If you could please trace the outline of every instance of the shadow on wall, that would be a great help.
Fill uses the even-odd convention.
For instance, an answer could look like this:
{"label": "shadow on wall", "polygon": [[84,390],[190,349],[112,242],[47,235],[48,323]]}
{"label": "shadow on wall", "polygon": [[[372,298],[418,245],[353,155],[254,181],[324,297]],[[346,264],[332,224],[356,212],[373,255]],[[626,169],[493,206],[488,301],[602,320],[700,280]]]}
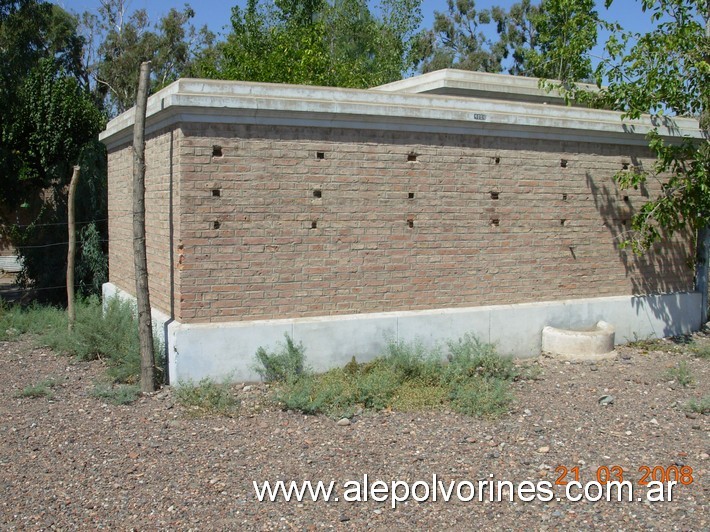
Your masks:
{"label": "shadow on wall", "polygon": [[[633,295],[646,295],[694,291],[694,262],[693,235],[687,231],[677,233],[671,238],[666,237],[642,254],[636,254],[628,247],[623,246],[624,241],[629,237],[631,229],[631,218],[644,203],[653,197],[654,193],[644,184],[635,189],[622,190],[615,181],[609,181],[603,178],[596,179],[591,173],[587,171],[587,185],[593,197],[594,202],[606,229],[612,238],[613,244],[633,288]],[[669,324],[673,318],[682,315],[679,299],[657,298],[649,298],[645,300],[635,299],[635,311],[640,314],[650,311],[654,317]],[[629,163],[624,165],[621,171],[633,171],[642,170],[642,162],[632,157]],[[663,332],[664,337],[675,334],[668,325]]]}

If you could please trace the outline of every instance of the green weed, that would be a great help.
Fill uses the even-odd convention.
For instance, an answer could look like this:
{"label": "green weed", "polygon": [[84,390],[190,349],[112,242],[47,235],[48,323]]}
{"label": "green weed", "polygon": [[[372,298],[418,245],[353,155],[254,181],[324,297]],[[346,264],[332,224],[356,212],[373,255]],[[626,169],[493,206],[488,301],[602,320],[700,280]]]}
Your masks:
{"label": "green weed", "polygon": [[692,399],[688,402],[687,409],[691,412],[697,413],[705,415],[710,414],[710,395],[707,395],[702,398],[698,400]]}
{"label": "green weed", "polygon": [[[18,305],[0,307],[0,339],[11,339],[23,334],[31,334],[38,343],[82,360],[102,359],[107,363],[109,376],[117,383],[137,383],[140,375],[140,356],[137,326],[133,305],[129,302],[114,298],[107,301],[105,310],[99,298],[95,296],[76,302],[76,320],[73,332],[69,332],[66,312],[59,308],[36,304],[23,308]],[[162,383],[163,349],[157,339],[154,343],[157,368],[156,379],[158,383]]]}
{"label": "green weed", "polygon": [[698,358],[706,359],[710,359],[710,344],[707,343],[699,344],[697,342],[693,342],[690,346],[690,350],[693,355]]}
{"label": "green weed", "polygon": [[665,379],[675,381],[682,386],[686,387],[692,384],[694,380],[685,360],[682,360],[675,366],[667,371],[665,375]]}
{"label": "green weed", "polygon": [[226,382],[218,383],[208,378],[204,378],[197,383],[189,382],[181,382],[174,390],[175,395],[177,402],[186,408],[191,415],[220,415],[228,417],[234,417],[238,412],[239,406],[239,402],[234,396],[230,385]]}
{"label": "green weed", "polygon": [[54,394],[52,390],[56,384],[53,379],[47,379],[36,384],[27,386],[20,392],[16,393],[16,397],[25,398],[38,398],[45,397],[50,399],[53,398]]}
{"label": "green weed", "polygon": [[[368,363],[358,364],[355,358],[345,366],[320,374],[305,373],[282,380],[276,391],[276,399],[285,408],[312,414],[322,413],[334,417],[350,417],[359,407],[376,411],[389,408],[408,411],[438,408],[447,404],[464,414],[491,417],[506,411],[512,397],[509,391],[509,382],[520,375],[511,359],[499,356],[493,346],[481,342],[470,334],[449,344],[448,363],[439,348],[426,349],[421,342],[389,341],[382,356]],[[262,360],[257,351],[257,360]]]}
{"label": "green weed", "polygon": [[141,393],[139,385],[104,383],[97,383],[91,393],[93,397],[118,405],[125,405],[130,404],[137,400]]}
{"label": "green weed", "polygon": [[256,353],[257,364],[254,368],[264,381],[269,382],[287,382],[296,380],[308,372],[305,366],[305,350],[300,342],[297,346],[288,334],[285,334],[285,344],[282,344],[278,350],[273,352],[266,351],[263,347],[259,347]]}

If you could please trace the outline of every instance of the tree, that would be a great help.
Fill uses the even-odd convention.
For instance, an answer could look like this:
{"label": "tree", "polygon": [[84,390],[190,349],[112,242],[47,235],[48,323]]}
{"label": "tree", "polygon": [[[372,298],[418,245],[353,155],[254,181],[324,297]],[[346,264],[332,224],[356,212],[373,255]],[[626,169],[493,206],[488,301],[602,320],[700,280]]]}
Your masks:
{"label": "tree", "polygon": [[[72,173],[72,165],[79,163],[86,168],[78,193],[77,218],[82,224],[81,240],[83,253],[97,253],[87,249],[86,236],[97,230],[93,220],[105,218],[105,150],[96,138],[106,122],[91,98],[80,86],[76,79],[68,75],[55,60],[46,57],[30,73],[16,95],[17,103],[13,106],[9,123],[6,128],[4,138],[15,154],[15,171],[7,174],[3,182],[17,191],[14,206],[36,213],[28,226],[12,226],[12,240],[24,262],[20,278],[24,285],[31,285],[47,291],[40,293],[42,299],[64,299],[65,290],[51,288],[61,286],[64,276],[66,252],[66,188]],[[105,273],[91,264],[82,264],[78,278],[83,288],[100,283]],[[103,246],[94,238],[92,243],[102,250]]]}
{"label": "tree", "polygon": [[204,27],[198,31],[190,22],[195,13],[187,3],[182,11],[173,8],[153,26],[144,9],[127,14],[127,0],[102,0],[97,14],[87,12],[82,15],[82,29],[89,44],[84,51],[84,65],[93,78],[93,86],[99,100],[103,102],[110,117],[118,114],[133,106],[137,89],[135,74],[143,61],[151,61],[154,66],[151,87],[151,91],[156,91],[190,72],[197,56],[203,47],[211,47],[215,36]]}
{"label": "tree", "polygon": [[[490,72],[500,72],[502,68],[502,61],[506,53],[505,45],[500,40],[494,43],[486,36],[480,27],[491,24],[493,17],[491,10],[476,10],[475,0],[447,0],[448,12],[435,12],[434,28],[422,38],[420,43],[423,53],[421,68],[423,73],[444,68],[454,68]],[[495,14],[502,20],[503,12],[498,8]]]}
{"label": "tree", "polygon": [[532,4],[530,0],[524,0],[513,5],[508,12],[497,6],[491,9],[492,19],[496,22],[499,38],[504,51],[503,55],[506,59],[510,57],[512,63],[507,69],[508,73],[515,75],[532,75],[529,64],[529,53],[536,48],[538,31],[537,27],[534,21],[538,19],[540,7]]}
{"label": "tree", "polygon": [[299,2],[291,0],[277,0],[272,4],[260,4],[258,0],[248,0],[245,10],[235,6],[232,11],[232,31],[216,53],[211,53],[199,63],[199,72],[207,77],[253,81],[353,87],[367,87],[397,80],[412,66],[411,38],[420,20],[419,0],[387,0],[381,4],[379,16],[375,16],[364,0],[338,0],[330,4],[322,0]]}
{"label": "tree", "polygon": [[[0,223],[23,259],[22,282],[43,289],[38,293],[46,299],[63,299],[64,290],[48,290],[64,283],[66,244],[66,188],[73,165],[79,163],[86,168],[85,180],[79,190],[78,219],[82,222],[95,222],[82,224],[78,282],[83,287],[96,286],[105,276],[105,265],[92,261],[84,262],[83,257],[103,256],[105,236],[97,238],[97,233],[105,235],[105,151],[96,138],[104,123],[104,118],[80,83],[82,72],[81,53],[84,40],[76,33],[76,19],[57,6],[40,1],[22,0],[0,2],[0,58],[4,67],[0,72],[0,136]],[[18,213],[24,213],[27,225],[16,224]]]}
{"label": "tree", "polygon": [[[579,91],[575,96],[621,111],[625,118],[637,119],[648,112],[657,124],[674,117],[692,117],[698,119],[698,126],[705,135],[705,140],[684,138],[679,142],[669,142],[663,139],[655,128],[648,136],[650,148],[658,158],[654,168],[618,174],[617,179],[622,187],[639,186],[653,176],[663,182],[660,193],[649,201],[634,215],[627,243],[635,252],[642,252],[658,240],[684,228],[696,232],[710,224],[710,122],[709,118],[710,88],[710,0],[641,0],[641,7],[658,25],[646,34],[624,32],[619,25],[610,25],[614,31],[606,45],[608,58],[600,63],[595,73],[601,91],[593,96]],[[609,82],[602,87],[605,78]]]}
{"label": "tree", "polygon": [[589,52],[596,44],[599,19],[594,0],[542,0],[539,9],[530,12],[530,20],[535,30],[533,46],[524,53],[525,71],[526,75],[548,79],[559,80],[564,82],[590,80],[592,73],[592,64]]}

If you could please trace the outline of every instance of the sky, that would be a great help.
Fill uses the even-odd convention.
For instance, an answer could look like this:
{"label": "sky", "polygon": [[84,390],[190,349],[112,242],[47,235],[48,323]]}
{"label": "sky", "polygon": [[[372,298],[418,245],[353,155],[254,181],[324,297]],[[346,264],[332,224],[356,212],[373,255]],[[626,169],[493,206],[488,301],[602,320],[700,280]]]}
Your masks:
{"label": "sky", "polygon": [[[173,7],[180,9],[188,2],[195,12],[194,24],[197,28],[206,25],[218,35],[225,35],[229,29],[231,9],[233,5],[244,6],[247,0],[128,0],[128,12],[145,8],[151,20],[155,22]],[[618,22],[628,31],[648,32],[652,27],[649,15],[641,11],[640,0],[615,0],[608,11],[604,6],[604,0],[596,0],[598,10],[603,19]],[[422,0],[422,13],[423,17],[422,28],[431,28],[433,24],[434,11],[447,11],[446,0]],[[70,12],[96,11],[100,4],[100,0],[56,0],[54,1]],[[476,6],[479,10],[489,8],[495,5],[507,8],[520,0],[476,0]],[[599,42],[603,44],[606,36],[600,35]],[[601,46],[592,52],[601,53]]]}

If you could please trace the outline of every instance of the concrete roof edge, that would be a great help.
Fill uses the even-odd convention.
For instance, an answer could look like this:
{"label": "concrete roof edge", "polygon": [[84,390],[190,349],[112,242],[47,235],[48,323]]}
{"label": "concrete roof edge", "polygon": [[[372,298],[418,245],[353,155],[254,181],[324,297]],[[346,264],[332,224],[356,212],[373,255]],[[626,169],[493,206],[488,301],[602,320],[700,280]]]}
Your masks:
{"label": "concrete roof edge", "polygon": [[[458,128],[461,122],[496,124],[500,127],[571,130],[580,133],[586,130],[606,132],[616,138],[620,133],[636,140],[654,127],[659,127],[663,135],[673,139],[684,136],[703,138],[695,120],[683,118],[668,119],[665,123],[653,123],[649,117],[621,122],[620,112],[516,101],[425,94],[279,84],[194,79],[186,78],[175,82],[150,97],[147,110],[148,124],[160,122],[167,126],[166,119],[177,114],[168,112],[171,107],[178,107],[183,118],[188,114],[204,115],[214,109],[224,115],[237,116],[282,113],[284,126],[299,113],[307,113],[316,127],[325,127],[336,118],[340,123],[381,121],[385,124],[412,121],[427,131],[427,123],[438,130],[448,122],[456,122]],[[135,110],[130,109],[109,122],[100,139],[108,145],[124,142],[132,132]]]}

